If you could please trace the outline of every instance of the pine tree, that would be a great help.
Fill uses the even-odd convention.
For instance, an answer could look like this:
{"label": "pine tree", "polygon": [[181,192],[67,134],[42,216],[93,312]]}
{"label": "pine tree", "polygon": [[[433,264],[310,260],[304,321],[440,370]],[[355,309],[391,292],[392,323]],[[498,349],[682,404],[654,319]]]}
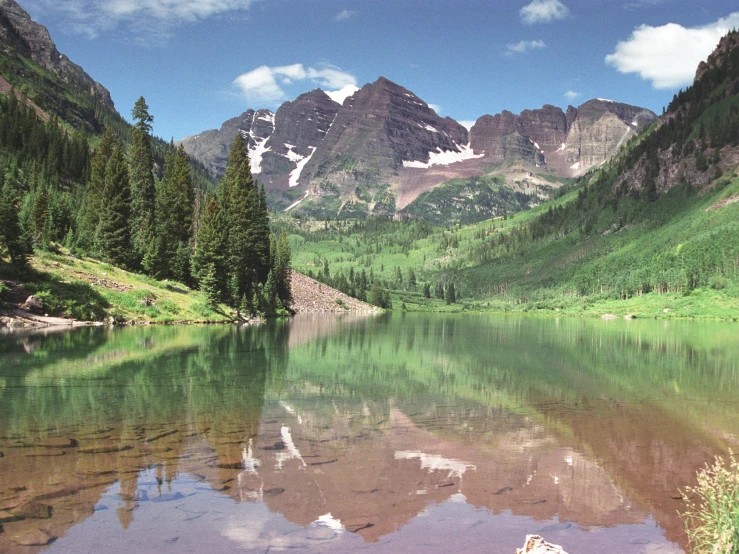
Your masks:
{"label": "pine tree", "polygon": [[116,142],[106,167],[103,193],[102,198],[102,208],[96,234],[96,245],[104,260],[116,265],[127,266],[131,261],[130,210],[131,198],[127,166],[121,146]]}
{"label": "pine tree", "polygon": [[130,155],[131,218],[131,237],[136,256],[139,261],[145,256],[150,245],[152,236],[156,233],[156,191],[153,172],[154,162],[150,132],[152,128],[153,117],[148,112],[148,106],[144,98],[140,97],[136,102],[132,111],[132,117],[135,122],[132,132],[132,141]]}
{"label": "pine tree", "polygon": [[18,266],[22,266],[26,264],[27,258],[27,254],[23,239],[16,202],[16,196],[15,191],[9,180],[6,179],[0,192],[0,245],[4,246],[10,258],[12,264]]}
{"label": "pine tree", "polygon": [[[207,196],[196,239],[196,244],[191,262],[192,266],[192,273],[202,289],[209,295],[215,294],[218,301],[223,301],[227,298],[228,280],[227,261],[228,257],[227,246],[227,236],[223,214],[218,201],[214,196]],[[208,275],[212,269],[213,275]]]}
{"label": "pine tree", "polygon": [[424,298],[430,299],[431,297],[430,287],[429,283],[425,283],[423,289],[423,294]]}
{"label": "pine tree", "polygon": [[95,235],[103,205],[103,196],[105,184],[105,174],[107,162],[111,157],[116,140],[111,129],[108,128],[93,155],[90,164],[90,175],[85,190],[82,204],[77,219],[77,247],[88,253],[93,253]]}
{"label": "pine tree", "polygon": [[190,245],[192,232],[195,194],[191,179],[189,158],[181,145],[177,149],[170,143],[163,178],[158,188],[156,205],[157,223],[156,229],[158,238],[163,237],[164,243],[147,252],[143,264],[146,270],[159,278],[174,278],[185,283],[191,283],[190,262]]}
{"label": "pine tree", "polygon": [[257,281],[257,270],[260,264],[258,246],[255,240],[254,220],[259,211],[259,196],[254,186],[247,154],[246,143],[240,132],[232,143],[226,171],[220,185],[219,196],[221,203],[226,209],[228,234],[231,295],[235,301],[244,298],[251,300],[254,294],[254,286]]}
{"label": "pine tree", "polygon": [[273,271],[275,284],[276,296],[284,308],[289,309],[293,301],[292,292],[291,269],[291,251],[289,242],[286,233],[282,233],[277,242],[277,247]]}

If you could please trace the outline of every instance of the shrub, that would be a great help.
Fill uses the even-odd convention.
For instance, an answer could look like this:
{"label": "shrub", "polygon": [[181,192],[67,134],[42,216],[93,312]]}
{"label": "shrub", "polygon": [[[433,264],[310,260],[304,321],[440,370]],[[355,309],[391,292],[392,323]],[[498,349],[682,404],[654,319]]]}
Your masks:
{"label": "shrub", "polygon": [[731,451],[728,464],[722,459],[717,457],[714,465],[705,467],[698,472],[698,486],[685,488],[686,510],[682,515],[694,554],[734,554],[739,551],[739,464]]}
{"label": "shrub", "polygon": [[709,285],[715,290],[722,290],[726,288],[728,284],[728,279],[721,275],[714,275],[709,278]]}

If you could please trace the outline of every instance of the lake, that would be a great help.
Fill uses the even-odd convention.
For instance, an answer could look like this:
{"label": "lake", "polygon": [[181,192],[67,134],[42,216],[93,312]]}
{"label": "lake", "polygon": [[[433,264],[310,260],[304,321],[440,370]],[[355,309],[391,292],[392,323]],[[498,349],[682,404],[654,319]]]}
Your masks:
{"label": "lake", "polygon": [[686,549],[680,489],[695,484],[696,470],[739,444],[739,327],[733,323],[600,320],[394,313],[372,316],[307,315],[257,326],[165,326],[81,329],[41,334],[0,335],[0,552],[261,552],[287,550],[314,552],[515,552],[527,534],[537,533],[571,553],[678,553]]}

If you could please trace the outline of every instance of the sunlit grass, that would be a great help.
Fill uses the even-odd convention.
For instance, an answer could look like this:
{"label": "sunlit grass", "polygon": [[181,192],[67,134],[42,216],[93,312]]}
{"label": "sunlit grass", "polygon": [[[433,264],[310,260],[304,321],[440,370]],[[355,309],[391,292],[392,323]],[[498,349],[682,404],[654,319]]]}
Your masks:
{"label": "sunlit grass", "polygon": [[682,514],[692,549],[695,554],[739,554],[739,463],[731,451],[728,462],[717,457],[713,466],[707,466],[698,472],[698,486],[688,487],[685,492],[686,499],[686,511]]}

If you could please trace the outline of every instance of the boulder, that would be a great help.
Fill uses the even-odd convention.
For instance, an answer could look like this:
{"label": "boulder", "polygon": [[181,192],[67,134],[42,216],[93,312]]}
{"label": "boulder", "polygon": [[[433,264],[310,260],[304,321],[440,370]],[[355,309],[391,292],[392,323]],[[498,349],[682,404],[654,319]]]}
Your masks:
{"label": "boulder", "polygon": [[567,554],[561,546],[552,544],[547,542],[539,535],[527,535],[524,547],[516,550],[516,554]]}
{"label": "boulder", "polygon": [[36,313],[41,313],[43,310],[43,303],[37,296],[32,295],[27,298],[25,304],[26,308],[30,311]]}

